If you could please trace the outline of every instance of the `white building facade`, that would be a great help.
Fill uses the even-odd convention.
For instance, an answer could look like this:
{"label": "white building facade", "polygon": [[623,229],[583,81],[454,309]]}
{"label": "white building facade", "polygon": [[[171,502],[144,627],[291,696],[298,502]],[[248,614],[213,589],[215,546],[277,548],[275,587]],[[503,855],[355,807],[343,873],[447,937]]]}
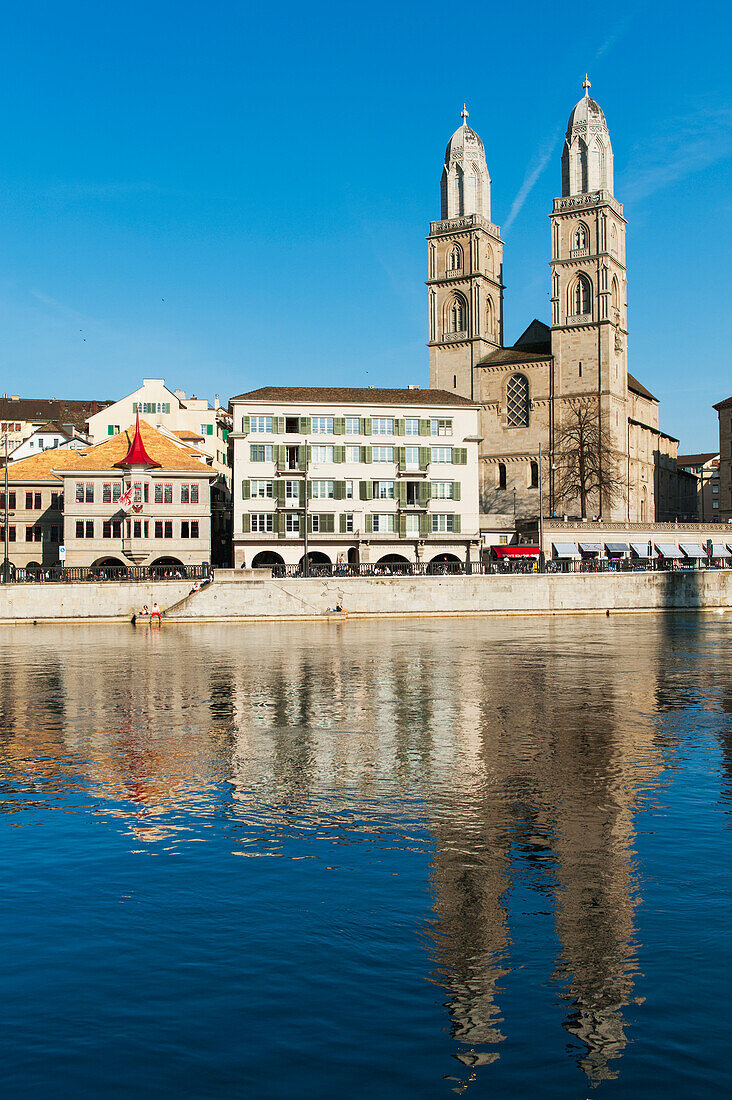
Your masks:
{"label": "white building facade", "polygon": [[234,566],[302,565],[306,540],[309,560],[314,564],[377,564],[480,560],[478,512],[478,407],[457,394],[435,390],[295,388],[268,387],[237,396],[231,400],[234,481],[233,528]]}
{"label": "white building facade", "polygon": [[152,426],[165,427],[187,443],[204,452],[211,460],[211,466],[231,484],[231,470],[228,464],[228,446],[227,441],[230,425],[228,413],[216,404],[211,408],[205,398],[187,397],[183,390],[172,391],[167,388],[163,379],[144,379],[141,387],[88,419],[89,436],[92,444],[96,445],[121,431],[134,420],[137,412]]}

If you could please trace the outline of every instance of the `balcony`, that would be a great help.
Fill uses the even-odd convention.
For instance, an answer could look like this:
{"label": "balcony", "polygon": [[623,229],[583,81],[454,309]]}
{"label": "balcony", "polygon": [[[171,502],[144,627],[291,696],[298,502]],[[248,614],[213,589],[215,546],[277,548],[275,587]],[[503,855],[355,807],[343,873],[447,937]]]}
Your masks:
{"label": "balcony", "polygon": [[445,275],[446,278],[462,278],[464,274],[464,270],[462,266],[457,268],[451,268],[446,270]]}
{"label": "balcony", "polygon": [[591,312],[586,314],[572,315],[568,315],[566,321],[566,325],[582,325],[591,324],[593,320]]}
{"label": "balcony", "polygon": [[467,330],[463,330],[459,332],[444,333],[442,339],[442,343],[457,343],[466,341],[468,338]]}
{"label": "balcony", "polygon": [[590,253],[590,249],[586,247],[584,248],[576,248],[570,250],[570,258],[573,259],[584,258],[589,257]]}

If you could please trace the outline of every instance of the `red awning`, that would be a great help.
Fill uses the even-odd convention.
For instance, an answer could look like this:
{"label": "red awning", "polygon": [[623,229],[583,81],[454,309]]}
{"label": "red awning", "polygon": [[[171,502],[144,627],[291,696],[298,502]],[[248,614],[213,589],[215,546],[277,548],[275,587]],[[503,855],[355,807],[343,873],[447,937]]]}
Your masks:
{"label": "red awning", "polygon": [[521,558],[536,557],[539,553],[539,547],[531,545],[497,545],[490,548],[498,558]]}

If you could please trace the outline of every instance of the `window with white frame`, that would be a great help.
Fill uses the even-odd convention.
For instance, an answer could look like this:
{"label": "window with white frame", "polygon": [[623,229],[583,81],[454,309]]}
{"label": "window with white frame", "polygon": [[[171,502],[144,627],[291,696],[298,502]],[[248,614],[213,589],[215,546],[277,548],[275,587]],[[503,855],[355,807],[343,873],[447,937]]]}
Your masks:
{"label": "window with white frame", "polygon": [[344,484],[345,484],[345,495],[344,493],[346,499],[353,499],[354,495],[354,480],[346,480]]}
{"label": "window with white frame", "polygon": [[354,529],[354,518],[353,513],[345,513],[344,516],[345,533],[353,533]]}
{"label": "window with white frame", "polygon": [[373,482],[373,495],[375,499],[394,499],[395,493],[394,481],[383,481],[379,480]]}
{"label": "window with white frame", "polygon": [[432,483],[432,495],[437,499],[453,499],[454,494],[453,481],[439,481]]}
{"label": "window with white frame", "polygon": [[431,463],[452,463],[453,459],[453,447],[431,447]]}
{"label": "window with white frame", "polygon": [[394,435],[394,419],[386,417],[372,418],[372,435]]}
{"label": "window with white frame", "polygon": [[431,421],[431,434],[434,436],[452,436],[453,432],[453,423],[452,419],[443,419],[433,418]]}
{"label": "window with white frame", "polygon": [[250,481],[250,497],[256,499],[272,499],[274,495],[274,484],[272,480],[260,479],[255,479]]}
{"label": "window with white frame", "polygon": [[405,465],[407,469],[415,470],[420,468],[420,448],[417,446],[407,446],[405,449]]}
{"label": "window with white frame", "polygon": [[312,448],[312,462],[328,462],[332,463],[334,459],[334,449],[333,445],[314,445]]}
{"label": "window with white frame", "polygon": [[420,423],[419,418],[407,418],[405,421],[405,434],[418,436],[420,433]]}
{"label": "window with white frame", "polygon": [[269,444],[250,444],[250,462],[273,462],[273,445]]}
{"label": "window with white frame", "polygon": [[449,533],[454,531],[454,515],[448,514],[433,514],[431,517],[431,528],[433,533]]}
{"label": "window with white frame", "polygon": [[300,517],[299,513],[287,513],[285,519],[285,529],[287,535],[294,535],[299,534],[300,528]]}
{"label": "window with white frame", "polygon": [[257,533],[271,533],[273,530],[273,513],[252,513],[250,517],[251,523],[251,531]]}
{"label": "window with white frame", "polygon": [[253,433],[272,433],[273,421],[273,417],[264,415],[250,416],[250,431]]}
{"label": "window with white frame", "polygon": [[296,480],[285,480],[285,496],[287,501],[299,502],[301,491],[301,483]]}
{"label": "window with white frame", "polygon": [[334,417],[311,417],[311,430],[313,434],[333,434],[334,422]]}
{"label": "window with white frame", "polygon": [[420,535],[420,519],[419,515],[407,514],[405,517],[405,531],[407,535]]}
{"label": "window with white frame", "polygon": [[311,482],[312,499],[334,499],[334,481],[330,480],[315,480]]}
{"label": "window with white frame", "polygon": [[372,530],[379,533],[390,532],[394,532],[395,528],[395,514],[381,514],[377,513],[372,515]]}
{"label": "window with white frame", "polygon": [[394,446],[374,446],[372,449],[372,460],[374,463],[381,462],[394,462]]}
{"label": "window with white frame", "polygon": [[360,434],[361,426],[360,417],[345,417],[345,434]]}
{"label": "window with white frame", "polygon": [[345,448],[346,463],[360,463],[361,459],[361,449],[359,445],[347,445]]}

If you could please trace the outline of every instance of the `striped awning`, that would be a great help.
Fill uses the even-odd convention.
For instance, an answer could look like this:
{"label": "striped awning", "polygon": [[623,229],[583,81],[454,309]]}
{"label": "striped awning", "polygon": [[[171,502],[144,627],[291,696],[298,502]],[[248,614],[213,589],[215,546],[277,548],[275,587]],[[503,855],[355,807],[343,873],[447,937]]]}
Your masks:
{"label": "striped awning", "polygon": [[684,556],[677,546],[672,544],[655,544],[658,553],[665,558],[670,559],[683,559]]}
{"label": "striped awning", "polygon": [[649,543],[631,543],[631,550],[640,558],[649,559],[652,555],[649,551]]}
{"label": "striped awning", "polygon": [[728,559],[732,558],[732,554],[726,546],[719,544],[713,544],[711,558],[721,558]]}
{"label": "striped awning", "polygon": [[602,553],[603,549],[602,544],[596,543],[586,543],[580,542],[579,545],[580,550],[584,553]]}
{"label": "striped awning", "polygon": [[629,551],[629,546],[625,543],[605,543],[608,555],[616,555],[625,553]]}
{"label": "striped awning", "polygon": [[560,542],[552,544],[554,549],[555,555],[559,558],[576,558],[580,556],[576,543],[568,543]]}
{"label": "striped awning", "polygon": [[690,543],[688,544],[680,544],[682,550],[687,557],[692,558],[701,558],[706,557],[706,551],[697,543]]}

